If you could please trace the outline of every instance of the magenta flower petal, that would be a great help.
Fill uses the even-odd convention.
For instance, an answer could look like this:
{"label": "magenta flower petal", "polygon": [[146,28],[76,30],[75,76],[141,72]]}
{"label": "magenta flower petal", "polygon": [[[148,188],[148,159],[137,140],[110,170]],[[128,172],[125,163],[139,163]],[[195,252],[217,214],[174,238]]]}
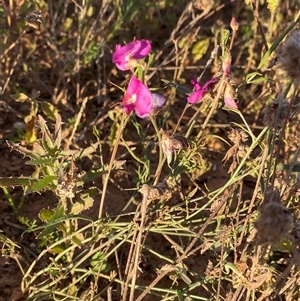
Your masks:
{"label": "magenta flower petal", "polygon": [[136,44],[135,52],[133,56],[136,59],[141,59],[145,57],[150,53],[151,49],[151,45],[149,41],[147,40],[137,40],[139,41],[134,41]]}
{"label": "magenta flower petal", "polygon": [[206,92],[202,89],[198,89],[198,90],[193,92],[190,96],[188,96],[187,100],[190,104],[194,104],[201,100],[205,93]]}
{"label": "magenta flower petal", "polygon": [[135,112],[137,116],[141,118],[145,118],[149,117],[149,116],[152,111],[153,104],[152,99],[152,95],[149,89],[144,85],[142,83],[137,92],[138,94],[138,96],[137,101],[135,107]]}
{"label": "magenta flower petal", "polygon": [[129,115],[130,115],[133,110],[134,112],[135,107],[134,104],[122,104],[122,105],[124,109],[126,114]]}
{"label": "magenta flower petal", "polygon": [[118,69],[125,71],[135,67],[139,65],[138,64],[137,60],[143,58],[147,56],[151,50],[151,45],[149,41],[147,40],[137,40],[129,43],[123,46],[119,45],[116,45],[116,48],[114,53],[113,54],[112,59],[113,63],[115,63]]}
{"label": "magenta flower petal", "polygon": [[192,104],[196,103],[201,100],[214,83],[215,83],[219,80],[216,78],[212,78],[212,79],[205,83],[203,87],[201,87],[201,85],[195,79],[191,80],[191,82],[194,86],[195,91],[190,95],[188,96],[187,101]]}
{"label": "magenta flower petal", "polygon": [[145,118],[149,116],[152,110],[153,104],[152,95],[148,87],[147,87],[138,79],[134,76],[132,76],[124,96],[122,103],[123,108],[128,115],[134,110],[137,116],[141,118]]}
{"label": "magenta flower petal", "polygon": [[134,90],[133,91],[133,86],[130,80],[130,82],[124,95],[122,103],[122,107],[124,108],[126,114],[129,115],[130,115],[133,110],[134,112],[135,106],[135,104],[137,96]]}
{"label": "magenta flower petal", "polygon": [[196,91],[200,89],[201,89],[201,87],[199,83],[196,79],[192,79],[191,82],[191,83],[194,87],[195,92]]}
{"label": "magenta flower petal", "polygon": [[123,50],[121,46],[122,45],[116,45],[115,51],[112,57],[112,62],[116,64],[117,68],[124,71],[125,70],[127,70],[128,57],[127,59],[126,54],[124,47],[123,46]]}
{"label": "magenta flower petal", "polygon": [[203,87],[204,90],[207,91],[211,88],[211,86],[217,82],[218,82],[218,78],[212,78],[212,79],[206,82]]}

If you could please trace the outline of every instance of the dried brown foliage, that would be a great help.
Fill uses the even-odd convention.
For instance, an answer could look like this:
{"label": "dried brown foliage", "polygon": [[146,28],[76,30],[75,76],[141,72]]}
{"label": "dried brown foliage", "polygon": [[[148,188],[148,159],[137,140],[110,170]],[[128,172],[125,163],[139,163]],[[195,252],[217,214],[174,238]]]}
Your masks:
{"label": "dried brown foliage", "polygon": [[279,95],[279,97],[267,105],[266,106],[262,111],[263,117],[263,121],[264,125],[269,127],[270,129],[274,129],[281,128],[289,116],[289,102],[285,99],[284,99],[283,95]]}
{"label": "dried brown foliage", "polygon": [[227,151],[222,161],[224,165],[231,157],[234,160],[229,168],[228,173],[232,173],[236,168],[240,160],[240,158],[244,157],[248,149],[248,146],[243,143],[246,142],[248,138],[248,136],[244,131],[236,129],[232,129],[227,133],[229,140],[235,144]]}
{"label": "dried brown foliage", "polygon": [[280,242],[283,238],[287,237],[291,228],[292,220],[292,215],[281,202],[281,198],[277,189],[266,194],[264,202],[259,210],[260,214],[255,223],[256,231],[257,229],[256,238],[256,242],[259,244],[276,244]]}
{"label": "dried brown foliage", "polygon": [[287,75],[293,79],[300,79],[300,30],[298,29],[296,30],[295,30],[288,36],[283,44],[280,49],[277,57],[279,65],[287,74]]}

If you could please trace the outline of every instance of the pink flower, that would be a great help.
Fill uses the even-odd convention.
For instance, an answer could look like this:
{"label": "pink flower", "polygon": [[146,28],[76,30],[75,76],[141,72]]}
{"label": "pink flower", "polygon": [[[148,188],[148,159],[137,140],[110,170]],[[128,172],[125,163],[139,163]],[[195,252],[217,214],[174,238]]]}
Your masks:
{"label": "pink flower", "polygon": [[135,40],[123,46],[119,45],[120,44],[117,45],[112,57],[112,61],[116,64],[117,68],[124,71],[127,70],[137,67],[139,64],[137,60],[142,59],[148,55],[151,50],[151,45],[149,41],[147,40]]}
{"label": "pink flower", "polygon": [[194,86],[195,91],[187,98],[187,101],[192,104],[196,103],[201,100],[208,91],[212,85],[218,81],[218,79],[216,78],[212,78],[212,79],[205,83],[203,87],[201,87],[201,85],[195,79],[191,80],[191,82]]}
{"label": "pink flower", "polygon": [[226,87],[224,93],[224,102],[227,107],[234,109],[238,109],[237,103],[235,102],[234,97],[234,91],[232,87],[228,82],[226,85]]}
{"label": "pink flower", "polygon": [[148,87],[143,84],[139,79],[132,75],[128,86],[122,101],[122,105],[127,115],[130,115],[131,111],[135,111],[136,115],[141,118],[145,118],[149,116],[152,112],[152,110],[162,106],[164,102],[164,97],[160,95],[155,93],[151,93]]}

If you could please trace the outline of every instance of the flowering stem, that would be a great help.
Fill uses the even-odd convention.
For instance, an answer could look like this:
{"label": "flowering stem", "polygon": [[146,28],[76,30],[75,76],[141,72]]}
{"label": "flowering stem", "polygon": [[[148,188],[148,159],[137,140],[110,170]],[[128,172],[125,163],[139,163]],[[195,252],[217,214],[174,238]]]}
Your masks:
{"label": "flowering stem", "polygon": [[[216,96],[212,101],[212,105],[211,109],[208,114],[202,126],[202,128],[199,132],[196,137],[196,142],[200,138],[211,117],[213,113],[217,107],[218,103],[218,99],[219,99],[221,95],[221,91],[223,91],[225,80],[225,76],[224,74],[221,80],[217,95]],[[192,118],[190,119],[189,123],[189,127],[185,135],[186,138],[188,138],[192,131],[198,118],[200,112],[201,106],[199,108]]]}
{"label": "flowering stem", "polygon": [[[157,134],[159,141],[160,148],[159,149],[159,161],[155,174],[155,178],[154,185],[156,185],[159,179],[160,173],[161,175],[162,168],[166,160],[166,156],[163,157],[163,153],[161,145],[161,135],[158,128],[155,120],[152,115],[150,117]],[[187,103],[177,123],[173,132],[173,134],[176,132],[185,113],[190,106],[190,105],[191,104]]]}
{"label": "flowering stem", "polygon": [[177,123],[173,132],[173,134],[175,134],[177,130],[184,115],[187,110],[191,105],[188,103],[187,103],[183,110],[181,115]]}
{"label": "flowering stem", "polygon": [[236,36],[237,30],[238,29],[234,29],[232,33],[232,35],[230,43],[229,50],[232,50],[233,46],[233,43]]}
{"label": "flowering stem", "polygon": [[154,185],[156,185],[158,182],[162,169],[163,166],[167,158],[168,157],[164,156],[163,160],[158,164],[157,169],[155,173],[155,180],[153,184]]}
{"label": "flowering stem", "polygon": [[196,137],[196,142],[200,138],[203,132],[203,131],[207,125],[209,121],[210,120],[213,113],[217,107],[218,105],[218,100],[220,99],[221,93],[224,89],[225,79],[225,74],[223,74],[221,81],[220,88],[219,86],[218,92],[216,96],[213,101],[213,104],[210,111],[209,112],[202,126],[202,128],[199,132]]}
{"label": "flowering stem", "polygon": [[199,111],[200,111],[202,104],[201,105],[197,110],[196,112],[189,121],[188,126],[189,126],[187,131],[185,135],[186,138],[188,138],[191,133],[191,131],[192,131],[200,113]]}
{"label": "flowering stem", "polygon": [[[252,131],[245,119],[242,113],[238,110],[234,109],[231,109],[228,111],[232,111],[239,115],[246,127],[247,131],[247,132],[251,137],[252,140],[256,139],[255,138],[255,136]],[[245,128],[244,130],[246,131]],[[226,108],[225,109],[226,111]]]}
{"label": "flowering stem", "polygon": [[112,152],[111,157],[108,168],[107,172],[103,185],[103,191],[101,197],[99,208],[98,218],[100,219],[101,218],[103,213],[103,209],[106,193],[107,188],[110,175],[115,159],[117,151],[121,138],[123,131],[129,119],[129,115],[128,117],[123,111],[123,114],[116,138],[115,144]]}

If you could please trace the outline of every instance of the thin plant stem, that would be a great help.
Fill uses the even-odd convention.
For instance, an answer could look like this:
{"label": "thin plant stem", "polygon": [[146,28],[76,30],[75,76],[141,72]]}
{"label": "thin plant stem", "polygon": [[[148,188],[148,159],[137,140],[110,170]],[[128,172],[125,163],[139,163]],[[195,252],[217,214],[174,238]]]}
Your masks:
{"label": "thin plant stem", "polygon": [[17,39],[7,48],[6,49],[2,55],[0,56],[0,60],[6,56],[10,50],[12,50],[17,44],[21,38],[26,32],[26,29],[23,30],[23,31]]}
{"label": "thin plant stem", "polygon": [[[161,172],[164,164],[166,160],[166,156],[164,156],[161,161],[161,156],[159,162],[159,163],[156,170],[155,174],[155,178],[154,185],[156,185],[158,183]],[[187,103],[183,110],[181,115],[173,131],[173,135],[175,134],[179,126],[181,121],[187,110],[190,106],[190,105],[191,104]],[[161,144],[161,136],[159,133],[159,141]],[[160,156],[162,153],[162,149],[160,146]]]}
{"label": "thin plant stem", "polygon": [[158,164],[157,169],[155,173],[155,177],[154,184],[155,185],[158,183],[161,172],[164,164],[166,160],[166,156],[164,156],[163,160]]}
{"label": "thin plant stem", "polygon": [[130,118],[126,116],[124,112],[123,113],[120,126],[119,125],[118,132],[116,138],[115,145],[114,145],[109,164],[106,176],[105,177],[103,185],[103,189],[99,206],[99,211],[98,216],[99,220],[101,218],[103,214],[103,210],[106,193],[110,176],[111,171],[114,163],[118,148],[121,138],[123,131],[129,119]]}
{"label": "thin plant stem", "polygon": [[83,114],[86,104],[88,100],[87,96],[86,98],[84,98],[82,103],[81,106],[80,110],[76,118],[75,122],[71,135],[68,139],[65,146],[65,150],[68,150],[71,144],[74,137],[75,133],[77,129]]}
{"label": "thin plant stem", "polygon": [[[135,249],[135,244],[130,244],[130,248],[128,254],[128,258],[124,271],[124,275],[128,276],[122,284],[121,287],[122,301],[126,301],[129,287],[129,283],[131,275],[130,276],[130,271],[132,271],[134,262],[132,259],[134,256],[136,248]],[[132,235],[132,241],[136,241],[138,234],[138,229],[136,226]],[[135,216],[134,220],[139,216],[139,212],[141,205],[140,203],[138,207],[137,207]]]}
{"label": "thin plant stem", "polygon": [[[213,104],[210,111],[209,112],[204,122],[201,127],[201,129],[197,135],[196,137],[196,141],[198,141],[201,136],[202,136],[203,132],[207,125],[209,121],[210,120],[213,113],[217,107],[218,105],[218,101],[220,97],[224,87],[225,83],[225,75],[223,74],[221,81],[220,88],[219,86],[218,92],[216,96],[213,101]],[[190,132],[190,129],[189,130]]]}
{"label": "thin plant stem", "polygon": [[173,131],[173,135],[175,134],[179,126],[181,121],[187,110],[191,105],[188,103],[187,103],[183,110],[181,115],[180,116],[180,117],[177,122],[177,123]]}
{"label": "thin plant stem", "polygon": [[133,270],[131,272],[132,275],[131,286],[129,301],[134,301],[134,299],[135,287],[138,274],[139,263],[141,256],[141,252],[143,244],[142,239],[143,241],[143,235],[145,228],[146,215],[147,211],[148,203],[148,194],[143,197],[142,203],[140,209],[141,209],[140,214],[140,222],[136,224],[139,229],[138,235],[135,244],[135,254]]}
{"label": "thin plant stem", "polygon": [[259,2],[255,3],[255,0],[252,0],[251,3],[252,8],[254,16],[258,25],[259,30],[261,34],[262,40],[264,44],[266,50],[269,50],[268,45],[265,34],[263,28],[262,24],[261,23],[257,6],[258,3],[259,5]]}
{"label": "thin plant stem", "polygon": [[170,267],[169,266],[171,267],[168,269],[165,268],[165,265],[164,267],[160,269],[160,271],[158,275],[152,283],[148,286],[147,287],[143,292],[136,300],[137,301],[141,301],[159,281],[169,273],[176,268],[169,265],[166,266]]}
{"label": "thin plant stem", "polygon": [[155,119],[152,114],[151,116],[150,114],[150,119],[155,130],[159,141],[159,163],[162,162],[163,154],[162,148],[161,145],[161,135]]}
{"label": "thin plant stem", "polygon": [[251,214],[258,192],[260,184],[261,176],[262,178],[263,171],[265,167],[265,163],[268,155],[268,145],[266,145],[264,150],[260,164],[260,168],[258,174],[255,187],[253,193],[249,206],[247,213],[247,216],[245,221],[241,232],[239,244],[241,244],[248,224],[249,219],[251,218]]}

